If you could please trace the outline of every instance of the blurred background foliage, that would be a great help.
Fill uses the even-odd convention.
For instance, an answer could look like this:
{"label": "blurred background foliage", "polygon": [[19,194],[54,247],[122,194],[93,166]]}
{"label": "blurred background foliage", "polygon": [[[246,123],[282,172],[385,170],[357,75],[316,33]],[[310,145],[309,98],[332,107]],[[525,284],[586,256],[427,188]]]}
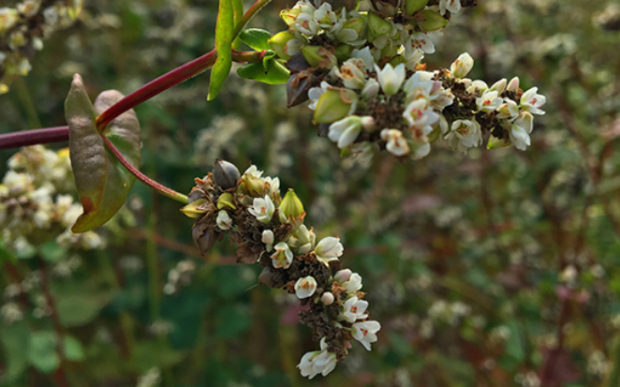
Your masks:
{"label": "blurred background foliage", "polygon": [[[295,368],[302,354],[315,347],[306,328],[298,325],[296,297],[257,285],[258,267],[234,265],[234,247],[225,239],[206,258],[199,258],[191,241],[191,220],[180,214],[178,204],[136,184],[123,212],[98,232],[106,242],[105,248],[67,249],[53,239],[24,253],[3,240],[0,312],[0,385],[9,387],[28,386],[426,386],[616,387],[620,376],[620,268],[620,159],[616,150],[620,133],[620,5],[617,1],[555,0],[481,0],[478,7],[458,14],[437,46],[437,53],[427,56],[428,69],[446,67],[465,50],[477,60],[472,77],[492,82],[519,75],[523,90],[535,85],[548,98],[547,115],[537,121],[530,148],[524,153],[513,148],[488,151],[473,149],[466,156],[438,147],[423,161],[401,163],[383,153],[368,168],[338,156],[338,150],[326,139],[317,137],[309,111],[303,107],[286,109],[285,88],[266,86],[232,76],[215,102],[206,103],[208,78],[200,75],[135,108],[143,129],[143,172],[180,192],[190,191],[194,177],[204,176],[217,156],[236,163],[242,171],[252,162],[299,193],[309,214],[306,222],[320,235],[340,235],[345,247],[344,264],[362,275],[373,315],[383,326],[372,353],[358,345],[330,377],[304,381]],[[81,73],[92,96],[112,87],[127,94],[152,79],[212,49],[217,2],[208,0],[87,1],[76,24],[51,36],[34,59],[29,77],[17,79],[0,99],[1,132],[64,124],[63,104],[73,73]],[[276,15],[291,2],[275,0],[250,23],[274,32],[285,28]],[[13,151],[0,151],[0,175],[4,173]]]}

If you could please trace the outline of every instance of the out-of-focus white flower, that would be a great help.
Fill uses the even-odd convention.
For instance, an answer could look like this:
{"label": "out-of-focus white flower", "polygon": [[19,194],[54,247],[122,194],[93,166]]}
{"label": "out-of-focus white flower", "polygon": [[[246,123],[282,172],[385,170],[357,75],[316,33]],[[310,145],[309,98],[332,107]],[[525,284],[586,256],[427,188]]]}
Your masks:
{"label": "out-of-focus white flower", "polygon": [[310,379],[314,378],[318,374],[325,376],[331,372],[335,368],[337,361],[335,353],[329,352],[327,350],[327,345],[323,337],[320,344],[322,350],[305,353],[297,367],[301,370],[301,375]]}
{"label": "out-of-focus white flower", "polygon": [[524,110],[519,116],[512,124],[510,127],[509,135],[511,142],[517,149],[522,150],[526,150],[527,146],[531,146],[531,142],[529,134],[533,131],[533,116],[528,112]]}
{"label": "out-of-focus white flower", "polygon": [[342,64],[339,70],[335,70],[335,74],[342,80],[345,87],[352,89],[361,89],[365,86],[366,82],[366,66],[364,60],[360,59],[353,58],[348,60]]}
{"label": "out-of-focus white flower", "polygon": [[337,143],[338,148],[344,148],[352,144],[358,137],[362,127],[362,118],[354,115],[342,119],[333,123],[329,127],[328,138],[332,141]]}
{"label": "out-of-focus white flower", "polygon": [[346,321],[350,323],[354,323],[355,321],[367,318],[369,316],[365,312],[368,306],[368,302],[364,300],[359,300],[357,296],[353,296],[345,302],[342,313],[339,318]]}
{"label": "out-of-focus white flower", "polygon": [[478,111],[487,112],[495,111],[502,104],[502,100],[499,96],[499,94],[496,90],[489,89],[483,92],[482,97],[476,98],[476,103]]}
{"label": "out-of-focus white flower", "polygon": [[409,39],[407,46],[406,44],[406,49],[417,49],[422,51],[427,54],[431,54],[435,52],[435,48],[434,44],[426,33],[419,32],[411,35]]}
{"label": "out-of-focus white flower", "polygon": [[352,144],[350,148],[353,156],[360,164],[365,165],[369,165],[374,155],[374,149],[372,143],[366,141],[363,142],[357,143]]}
{"label": "out-of-focus white flower", "polygon": [[396,129],[383,129],[380,134],[382,139],[387,142],[386,148],[389,152],[398,157],[406,155],[410,152],[410,148],[401,131]]}
{"label": "out-of-focus white flower", "polygon": [[343,246],[340,242],[338,237],[327,237],[322,239],[317,245],[314,252],[318,259],[326,264],[330,261],[338,259],[342,255],[344,250]]}
{"label": "out-of-focus white flower", "polygon": [[351,54],[351,57],[354,58],[360,59],[364,62],[366,70],[369,70],[374,68],[374,59],[370,51],[370,47],[366,47],[362,49],[354,49]]}
{"label": "out-of-focus white flower", "polygon": [[403,113],[403,116],[411,128],[416,128],[423,131],[424,135],[428,135],[432,131],[432,127],[439,119],[439,114],[436,113],[430,108],[429,101],[424,99],[417,99],[408,105]]}
{"label": "out-of-focus white flower", "polygon": [[379,322],[370,320],[372,321],[367,321],[354,323],[351,329],[351,332],[354,338],[357,340],[369,351],[371,350],[371,344],[377,341],[376,333],[380,330],[381,326]]}
{"label": "out-of-focus white flower", "polygon": [[448,11],[453,14],[455,14],[459,12],[461,8],[461,5],[460,0],[440,0],[439,4],[440,14],[443,15]]}
{"label": "out-of-focus white flower", "polygon": [[280,242],[274,246],[275,252],[271,256],[272,261],[274,268],[278,269],[281,268],[287,269],[290,265],[294,257],[293,253],[288,245],[284,242]]}
{"label": "out-of-focus white flower", "polygon": [[352,273],[347,281],[341,282],[339,281],[341,285],[349,294],[353,294],[358,291],[362,288],[362,277],[357,273]]}
{"label": "out-of-focus white flower", "polygon": [[272,250],[274,241],[274,234],[272,230],[264,230],[262,234],[261,240],[266,246],[266,251],[269,252]]}
{"label": "out-of-focus white flower", "polygon": [[263,171],[258,170],[256,166],[257,165],[251,165],[244,173],[243,175],[249,175],[253,177],[258,179],[262,177]]}
{"label": "out-of-focus white flower", "polygon": [[362,91],[362,96],[366,99],[370,99],[375,97],[378,93],[380,89],[379,81],[378,83],[374,78],[370,78],[366,83]]}
{"label": "out-of-focus white flower", "polygon": [[467,53],[462,53],[451,65],[450,70],[453,76],[458,79],[463,78],[470,72],[473,67],[474,63],[473,58]]}
{"label": "out-of-focus white flower", "polygon": [[388,97],[393,95],[397,93],[400,89],[405,79],[406,73],[404,64],[400,64],[393,68],[388,62],[382,70],[375,64],[375,69],[377,73],[377,77],[383,91]]}
{"label": "out-of-focus white flower", "polygon": [[217,215],[216,222],[217,226],[222,230],[230,230],[232,226],[233,222],[232,218],[228,215],[227,211],[223,210],[220,210]]}
{"label": "out-of-focus white flower", "polygon": [[427,156],[430,152],[431,148],[430,143],[426,142],[426,143],[419,144],[419,146],[415,147],[415,151],[413,152],[411,156],[413,160],[418,160],[423,158]]}
{"label": "out-of-focus white flower", "polygon": [[538,89],[537,87],[533,87],[524,93],[521,98],[520,103],[520,107],[524,110],[536,115],[543,115],[546,113],[540,109],[546,102],[546,97],[537,93]]}
{"label": "out-of-focus white flower", "polygon": [[482,144],[482,134],[480,125],[474,120],[457,120],[452,123],[451,130],[446,136],[445,139],[449,141],[451,147],[456,150],[464,152],[469,148],[478,146]]}
{"label": "out-of-focus white flower", "polygon": [[260,198],[254,198],[253,203],[253,207],[247,210],[253,215],[260,221],[266,224],[270,222],[275,210],[275,207],[269,195],[265,195],[264,199]]}
{"label": "out-of-focus white flower", "polygon": [[315,292],[317,287],[317,283],[315,279],[311,276],[306,276],[308,277],[299,278],[295,284],[294,287],[296,295],[299,299],[304,299],[312,296]]}
{"label": "out-of-focus white flower", "polygon": [[519,108],[517,104],[513,101],[509,99],[505,99],[503,104],[500,105],[497,110],[498,113],[496,118],[501,119],[505,118],[512,119],[516,118],[519,114]]}

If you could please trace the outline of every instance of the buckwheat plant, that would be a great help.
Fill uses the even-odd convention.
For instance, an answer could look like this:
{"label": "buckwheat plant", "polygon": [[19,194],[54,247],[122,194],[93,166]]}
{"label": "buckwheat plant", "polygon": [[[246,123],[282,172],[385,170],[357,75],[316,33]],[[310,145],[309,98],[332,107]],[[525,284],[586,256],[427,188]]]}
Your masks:
{"label": "buckwheat plant", "polygon": [[254,164],[241,175],[233,164],[217,159],[212,173],[201,179],[195,179],[196,185],[189,195],[189,203],[182,210],[188,217],[197,218],[192,230],[193,239],[204,255],[217,240],[228,234],[237,245],[237,262],[244,264],[260,264],[263,268],[259,278],[260,283],[268,287],[283,289],[300,299],[301,304],[309,308],[300,313],[300,321],[313,330],[313,339],[320,342],[320,350],[306,353],[298,365],[302,375],[312,378],[318,374],[327,375],[347,354],[353,339],[359,341],[367,350],[371,350],[371,344],[377,341],[376,333],[380,330],[380,323],[369,319],[368,302],[363,299],[361,276],[348,269],[342,269],[339,257],[343,255],[344,248],[337,237],[327,236],[318,241],[313,229],[304,224],[305,213],[303,205],[293,190],[289,190],[281,199],[279,179],[265,176]]}
{"label": "buckwheat plant", "polygon": [[8,92],[10,83],[15,77],[27,75],[31,69],[31,62],[35,53],[43,48],[43,40],[56,30],[62,28],[66,28],[72,24],[82,8],[82,0],[27,0],[17,4],[16,7],[0,7],[0,95]]}
{"label": "buckwheat plant", "polygon": [[[542,115],[545,99],[535,87],[523,92],[518,78],[500,80],[492,84],[466,78],[475,63],[469,54],[463,53],[447,68],[429,70],[422,60],[435,51],[434,42],[455,15],[477,4],[477,0],[303,0],[280,13],[289,29],[273,35],[263,29],[245,29],[247,22],[270,1],[258,0],[244,12],[243,0],[219,0],[214,50],[157,78],[126,97],[113,89],[100,94],[92,104],[82,77],[76,74],[64,106],[68,125],[0,135],[0,148],[69,140],[71,166],[82,209],[70,231],[87,234],[107,222],[121,208],[136,178],[161,194],[184,204],[183,213],[196,220],[192,230],[193,238],[203,255],[226,234],[237,244],[237,262],[262,265],[259,283],[295,294],[307,309],[300,313],[301,322],[311,328],[320,349],[304,354],[298,366],[303,376],[328,375],[347,353],[354,339],[370,350],[382,325],[370,319],[359,275],[341,267],[342,245],[335,235],[317,240],[314,230],[304,225],[305,208],[291,189],[281,198],[279,179],[266,177],[253,165],[242,176],[234,165],[218,159],[212,173],[198,180],[188,197],[154,181],[139,171],[141,135],[137,114],[131,108],[212,67],[207,100],[214,100],[223,86],[233,62],[245,64],[236,71],[241,77],[271,84],[287,84],[288,107],[307,102],[321,135],[335,143],[343,156],[354,155],[368,163],[379,148],[400,159],[427,157],[433,143],[441,142],[460,152],[484,145],[488,148],[513,146],[524,151],[530,143],[534,115]],[[30,1],[19,3],[16,8],[0,8],[0,91],[6,91],[6,83],[18,74],[27,74],[32,51],[41,47],[40,39],[64,21],[64,15],[75,16],[82,3],[75,1]],[[70,199],[53,198],[54,188],[33,189],[31,177],[12,170],[5,178],[0,194],[2,215],[12,211],[20,217],[1,217],[6,239],[27,240],[35,225],[41,227],[64,219],[57,207],[73,205]],[[165,293],[174,293],[182,282],[180,271],[170,277]],[[44,156],[53,159],[61,156],[37,148]],[[251,51],[237,51],[243,42]]]}

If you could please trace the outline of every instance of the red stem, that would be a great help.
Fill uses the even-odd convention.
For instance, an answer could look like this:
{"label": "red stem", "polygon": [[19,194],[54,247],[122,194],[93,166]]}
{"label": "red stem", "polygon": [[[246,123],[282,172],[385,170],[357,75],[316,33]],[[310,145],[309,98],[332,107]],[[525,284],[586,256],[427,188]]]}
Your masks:
{"label": "red stem", "polygon": [[187,203],[187,198],[186,196],[160,184],[146,176],[126,160],[120,152],[110,141],[106,136],[102,136],[105,145],[108,149],[123,166],[139,180],[163,195],[175,200]]}
{"label": "red stem", "polygon": [[3,134],[0,134],[0,149],[6,149],[32,145],[56,142],[68,141],[69,135],[69,130],[68,126],[62,126],[58,127],[49,128],[28,130]]}

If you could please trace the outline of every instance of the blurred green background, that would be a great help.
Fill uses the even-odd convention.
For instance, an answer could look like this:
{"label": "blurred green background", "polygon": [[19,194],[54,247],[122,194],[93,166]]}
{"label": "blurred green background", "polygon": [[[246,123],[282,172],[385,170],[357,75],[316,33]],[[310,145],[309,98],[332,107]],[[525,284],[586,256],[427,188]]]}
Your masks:
{"label": "blurred green background", "polygon": [[[12,262],[5,261],[0,280],[0,386],[57,386],[60,368],[71,386],[424,386],[616,387],[620,371],[620,201],[620,158],[616,150],[620,140],[620,5],[619,1],[553,0],[481,0],[478,7],[457,14],[433,54],[426,57],[429,70],[448,66],[460,54],[467,51],[477,60],[471,77],[491,82],[519,75],[523,90],[536,85],[547,98],[546,115],[536,121],[531,146],[525,153],[512,148],[489,151],[474,149],[464,156],[437,145],[426,159],[401,163],[386,154],[378,155],[369,168],[339,157],[337,148],[327,139],[318,137],[307,107],[286,109],[285,87],[257,84],[231,75],[218,99],[207,104],[208,76],[200,75],[135,108],[143,133],[142,172],[183,193],[191,190],[193,178],[204,176],[217,156],[235,163],[242,171],[252,163],[281,180],[282,189],[295,188],[308,213],[307,222],[319,236],[339,235],[345,247],[343,264],[362,275],[373,318],[383,325],[371,353],[356,343],[347,358],[329,377],[304,380],[295,367],[304,352],[315,349],[309,330],[297,323],[297,301],[285,293],[257,285],[258,266],[235,265],[233,245],[227,240],[218,243],[206,260],[197,256],[191,240],[191,221],[179,212],[180,205],[136,183],[124,211],[98,233],[108,241],[105,250],[63,250],[52,242]],[[13,83],[10,93],[0,96],[0,132],[64,125],[63,103],[74,72],[81,74],[92,97],[109,88],[127,94],[158,76],[212,49],[217,2],[209,0],[87,1],[78,21],[70,28],[53,34],[34,58],[32,74]],[[54,367],[54,320],[46,306],[45,285],[55,301],[66,340],[66,359]],[[293,3],[275,0],[250,23],[275,33],[285,28],[277,13]],[[0,176],[6,172],[6,161],[18,150],[0,151]],[[43,267],[51,273],[48,284],[37,281]],[[29,281],[20,295],[6,290]]]}

